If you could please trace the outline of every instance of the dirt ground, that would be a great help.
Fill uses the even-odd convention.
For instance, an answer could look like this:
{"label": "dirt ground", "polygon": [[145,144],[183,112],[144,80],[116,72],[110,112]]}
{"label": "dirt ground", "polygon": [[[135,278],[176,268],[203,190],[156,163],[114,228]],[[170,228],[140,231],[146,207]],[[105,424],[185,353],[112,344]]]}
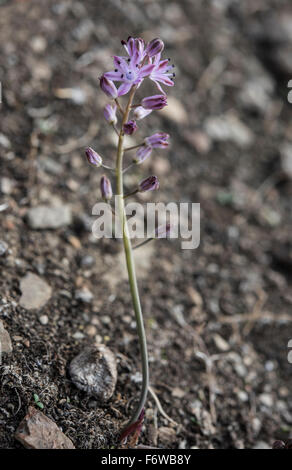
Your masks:
{"label": "dirt ground", "polygon": [[[176,87],[168,89],[169,107],[139,123],[141,137],[160,129],[171,134],[171,149],[158,152],[125,179],[128,189],[147,174],[157,174],[162,189],[153,196],[155,201],[189,201],[201,203],[201,242],[198,250],[181,250],[180,241],[157,241],[140,250],[138,264],[138,276],[147,332],[152,386],[164,410],[176,424],[161,415],[153,398],[149,396],[140,444],[164,448],[269,448],[275,439],[292,437],[292,367],[287,360],[292,318],[292,254],[291,233],[292,123],[287,84],[292,77],[292,13],[289,0],[220,1],[118,0],[51,1],[47,0],[0,1],[0,76],[2,87],[0,138],[0,240],[8,246],[0,258],[0,319],[12,339],[13,353],[3,357],[0,369],[0,448],[22,448],[13,436],[29,405],[38,407],[33,395],[37,393],[43,412],[57,424],[79,449],[115,447],[117,434],[130,413],[141,386],[139,351],[129,291],[124,272],[119,266],[122,259],[121,243],[110,240],[97,241],[91,234],[91,209],[99,197],[100,170],[93,171],[85,162],[84,147],[90,145],[104,155],[109,164],[114,161],[114,137],[101,116],[106,99],[98,87],[98,76],[111,68],[111,55],[121,53],[120,40],[132,35],[148,40],[158,36],[165,40],[167,55],[176,66]],[[118,381],[113,398],[104,405],[76,389],[68,374],[68,364],[85,346],[96,341],[104,343],[117,355]],[[67,204],[72,212],[71,224],[55,229],[33,229],[26,218],[31,207]],[[53,288],[49,300],[41,309],[27,309],[20,306],[20,280],[31,271]],[[77,294],[86,287],[93,296],[83,297]]]}

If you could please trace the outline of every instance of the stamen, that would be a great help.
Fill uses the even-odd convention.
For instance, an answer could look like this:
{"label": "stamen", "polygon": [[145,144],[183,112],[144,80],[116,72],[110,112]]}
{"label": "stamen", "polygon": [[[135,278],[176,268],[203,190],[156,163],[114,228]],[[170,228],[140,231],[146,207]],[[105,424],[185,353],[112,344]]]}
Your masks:
{"label": "stamen", "polygon": [[121,74],[121,78],[125,77],[124,76],[124,74]]}

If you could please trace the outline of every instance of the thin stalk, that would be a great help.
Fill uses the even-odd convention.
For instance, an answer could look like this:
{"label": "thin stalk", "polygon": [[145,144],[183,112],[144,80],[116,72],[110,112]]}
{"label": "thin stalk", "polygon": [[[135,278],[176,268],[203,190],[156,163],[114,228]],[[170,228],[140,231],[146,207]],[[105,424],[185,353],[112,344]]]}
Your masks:
{"label": "thin stalk", "polygon": [[136,149],[145,145],[146,144],[142,143],[131,147],[125,148],[124,151],[125,152]]}
{"label": "thin stalk", "polygon": [[123,115],[124,115],[124,112],[118,100],[118,98],[116,98],[115,101],[116,104],[120,113]]}
{"label": "thin stalk", "polygon": [[119,138],[117,153],[116,169],[117,187],[118,209],[123,232],[123,241],[131,293],[137,326],[137,330],[139,338],[139,342],[142,361],[142,388],[140,398],[137,406],[129,422],[126,426],[127,427],[137,421],[145,404],[149,385],[149,379],[148,356],[146,338],[139,294],[135,270],[134,260],[125,211],[123,188],[123,157],[124,151],[123,144],[124,138],[123,125],[127,122],[135,92],[137,87],[133,86],[130,92],[128,104],[123,115],[122,123]]}
{"label": "thin stalk", "polygon": [[139,189],[136,189],[130,193],[129,193],[125,195],[124,194],[124,199],[125,199],[138,193],[139,191]]}
{"label": "thin stalk", "polygon": [[134,246],[133,245],[133,250],[137,249],[141,247],[154,240],[154,238],[151,238],[147,239],[140,243]]}
{"label": "thin stalk", "polygon": [[133,167],[135,163],[131,163],[130,165],[126,167],[123,171],[123,173],[126,173],[129,169]]}

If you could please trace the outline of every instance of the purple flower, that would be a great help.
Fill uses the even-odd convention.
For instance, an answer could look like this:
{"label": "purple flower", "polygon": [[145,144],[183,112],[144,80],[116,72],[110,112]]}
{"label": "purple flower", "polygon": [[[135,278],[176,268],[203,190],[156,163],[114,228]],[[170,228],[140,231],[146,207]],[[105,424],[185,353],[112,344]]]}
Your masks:
{"label": "purple flower", "polygon": [[138,186],[140,192],[143,192],[155,190],[159,189],[159,182],[157,177],[153,175],[151,176],[150,176],[141,181]]}
{"label": "purple flower", "polygon": [[159,83],[160,82],[165,85],[170,86],[174,86],[174,82],[169,78],[171,77],[175,77],[175,73],[169,71],[173,69],[175,65],[169,65],[169,60],[171,59],[160,60],[161,56],[161,52],[153,58],[154,69],[152,70],[149,78],[156,83],[157,86],[159,90],[163,93],[165,93],[161,87]]}
{"label": "purple flower", "polygon": [[160,110],[161,109],[167,105],[167,98],[165,94],[161,95],[155,95],[144,98],[141,103],[142,107],[146,109],[156,110]]}
{"label": "purple flower", "polygon": [[89,147],[87,147],[85,151],[86,156],[89,163],[95,166],[100,167],[102,164],[102,159],[99,154]]}
{"label": "purple flower", "polygon": [[104,116],[108,123],[111,124],[116,125],[117,121],[116,113],[117,107],[115,104],[111,105],[112,104],[107,104],[104,109]]}
{"label": "purple flower", "polygon": [[171,224],[169,223],[164,224],[157,227],[155,231],[155,238],[165,238],[170,234],[171,228]]}
{"label": "purple flower", "polygon": [[103,175],[101,179],[100,186],[102,198],[108,201],[111,199],[113,194],[112,189],[111,183],[109,179],[104,175]]}
{"label": "purple flower", "polygon": [[150,75],[155,68],[154,64],[150,63],[143,65],[143,60],[145,56],[144,43],[143,39],[129,37],[127,42],[121,41],[130,57],[114,56],[114,71],[106,72],[104,75],[108,80],[117,81],[122,83],[118,90],[118,96],[122,96],[129,92],[133,85],[140,85],[145,77]]}
{"label": "purple flower", "polygon": [[156,38],[151,41],[148,44],[146,48],[146,52],[149,57],[152,57],[162,52],[164,48],[164,44],[162,40],[160,38]]}
{"label": "purple flower", "polygon": [[145,52],[145,43],[143,39],[141,38],[134,38],[130,36],[127,41],[127,42],[123,40],[121,42],[129,56],[135,63],[140,63],[144,58],[146,53]]}
{"label": "purple flower", "polygon": [[131,120],[124,124],[123,129],[124,133],[128,135],[132,135],[138,128],[136,121],[132,120]]}
{"label": "purple flower", "polygon": [[151,110],[147,110],[141,106],[137,106],[134,110],[133,114],[136,120],[140,120],[147,116],[148,115],[153,111]]}
{"label": "purple flower", "polygon": [[169,143],[168,144],[169,134],[161,132],[158,133],[156,133],[150,136],[145,138],[144,143],[145,141],[145,144],[153,148],[163,148],[168,147]]}
{"label": "purple flower", "polygon": [[143,162],[151,155],[152,150],[153,149],[149,146],[144,145],[138,149],[135,156],[133,161],[137,164],[141,164]]}
{"label": "purple flower", "polygon": [[118,94],[118,91],[114,83],[104,75],[100,78],[100,86],[103,92],[108,96],[113,99],[117,98]]}

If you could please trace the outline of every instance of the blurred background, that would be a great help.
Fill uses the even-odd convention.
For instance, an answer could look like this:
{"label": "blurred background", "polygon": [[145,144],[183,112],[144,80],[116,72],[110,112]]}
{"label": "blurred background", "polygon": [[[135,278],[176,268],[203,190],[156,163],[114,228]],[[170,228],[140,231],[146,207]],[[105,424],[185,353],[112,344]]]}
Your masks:
{"label": "blurred background", "polygon": [[[159,151],[124,180],[130,190],[143,176],[157,174],[161,189],[153,198],[157,201],[189,201],[201,203],[201,245],[196,251],[182,250],[178,241],[158,241],[139,250],[137,268],[149,345],[151,383],[165,411],[177,425],[162,416],[149,396],[141,441],[144,445],[169,448],[267,448],[277,439],[291,437],[292,411],[291,385],[292,367],[288,362],[288,342],[292,337],[291,320],[292,288],[291,202],[292,188],[292,125],[288,83],[292,78],[292,12],[289,0],[257,0],[242,2],[235,0],[98,0],[46,0],[0,0],[0,78],[2,85],[0,133],[0,267],[0,324],[6,333],[7,351],[0,367],[2,393],[0,397],[0,447],[22,447],[15,439],[15,431],[30,404],[39,407],[33,394],[38,395],[44,413],[58,424],[78,449],[114,446],[118,430],[129,414],[141,385],[139,352],[120,243],[109,240],[98,241],[91,235],[91,209],[99,197],[100,171],[87,166],[83,149],[89,145],[98,151],[109,165],[113,162],[116,138],[104,121],[102,111],[107,100],[99,88],[98,76],[112,68],[112,54],[122,54],[121,40],[131,35],[150,40],[158,35],[165,43],[165,53],[176,66],[175,87],[167,89],[169,106],[140,122],[136,140],[158,130],[171,134],[171,149]],[[102,341],[117,355],[118,381],[114,396],[105,406],[78,390],[68,377],[68,364],[85,345]]]}

